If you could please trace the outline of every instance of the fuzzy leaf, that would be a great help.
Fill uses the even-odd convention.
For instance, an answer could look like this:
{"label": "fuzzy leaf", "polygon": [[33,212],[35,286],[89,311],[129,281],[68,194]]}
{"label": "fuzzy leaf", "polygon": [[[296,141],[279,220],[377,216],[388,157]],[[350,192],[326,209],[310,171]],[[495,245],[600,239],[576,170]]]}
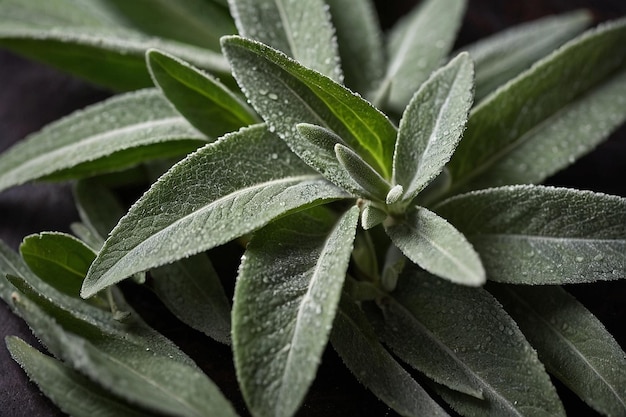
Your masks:
{"label": "fuzzy leaf", "polygon": [[351,254],[358,218],[359,209],[354,205],[336,222],[331,211],[315,209],[296,214],[274,223],[258,232],[251,241],[241,264],[234,297],[233,316],[233,347],[236,369],[244,397],[254,416],[292,416],[297,410],[314,378],[329,336]]}
{"label": "fuzzy leaf", "polygon": [[332,345],[347,366],[359,381],[369,389],[382,401],[401,415],[418,417],[423,416],[449,416],[380,344],[375,333],[364,314],[353,301],[344,296],[341,302],[333,328],[331,339]]}
{"label": "fuzzy leaf", "polygon": [[402,113],[413,95],[434,70],[438,68],[450,51],[455,39],[457,30],[460,26],[466,2],[462,0],[426,0],[408,14],[393,27],[388,40],[389,61],[387,65],[386,73],[373,102],[380,107],[388,108],[397,113]]}
{"label": "fuzzy leaf", "polygon": [[485,272],[478,255],[464,236],[442,217],[422,207],[416,207],[407,214],[407,218],[386,225],[387,233],[397,247],[412,261],[433,274],[459,284],[477,286],[485,283]]}
{"label": "fuzzy leaf", "polygon": [[500,282],[534,284],[554,284],[577,283],[624,278],[626,259],[626,199],[598,193],[550,187],[522,185],[497,188],[469,193],[448,199],[435,208],[436,212],[447,219],[468,238],[480,255],[489,279]]}
{"label": "fuzzy leaf", "polygon": [[291,1],[279,0],[231,0],[230,5],[239,33],[243,37],[258,41],[282,52],[309,68],[313,69],[338,82],[342,79],[341,68],[339,64],[339,55],[333,27],[324,0]]}
{"label": "fuzzy leaf", "polygon": [[153,79],[166,97],[187,120],[198,129],[210,137],[216,138],[224,134],[252,124],[258,123],[259,119],[251,108],[225,86],[216,79],[185,62],[170,55],[156,50],[149,50],[146,55],[149,69]]}
{"label": "fuzzy leaf", "polygon": [[522,331],[538,352],[539,357],[546,368],[593,408],[604,415],[611,416],[618,416],[626,413],[626,355],[611,335],[597,319],[581,304],[573,297],[559,287],[535,287],[495,285],[489,288],[498,298],[520,327]]}
{"label": "fuzzy leaf", "polygon": [[347,196],[344,192],[322,179],[290,152],[283,142],[263,125],[257,125],[225,136],[220,140],[197,151],[176,165],[155,183],[151,188],[130,210],[113,231],[92,265],[83,285],[82,295],[87,297],[138,272],[163,265],[215,247],[262,227],[272,220],[289,212]]}
{"label": "fuzzy leaf", "polygon": [[402,117],[399,128],[394,158],[393,184],[401,184],[404,189],[403,200],[410,201],[441,173],[463,135],[464,129],[472,102],[473,76],[473,66],[468,54],[462,53],[444,67],[437,71],[424,83],[413,97]]}
{"label": "fuzzy leaf", "polygon": [[49,125],[40,131],[31,135],[0,156],[0,190],[34,180],[45,178],[66,179],[119,170],[149,159],[185,154],[206,143],[207,139],[190,125],[170,106],[160,93],[154,90],[146,90],[116,97],[76,112]]}
{"label": "fuzzy leaf", "polygon": [[5,340],[8,349],[12,357],[24,370],[46,396],[65,413],[78,417],[111,417],[126,416],[130,417],[151,416],[151,413],[134,408],[127,403],[115,397],[87,378],[55,359],[41,353],[18,337],[8,336]]}
{"label": "fuzzy leaf", "polygon": [[73,190],[73,195],[80,218],[90,231],[95,234],[98,241],[97,249],[99,250],[108,235],[119,220],[125,214],[125,209],[111,190],[94,180],[81,180],[76,183]]}
{"label": "fuzzy leaf", "polygon": [[299,64],[281,53],[257,42],[239,37],[224,37],[222,41],[224,52],[232,67],[233,73],[250,102],[272,129],[276,131],[288,144],[295,153],[300,154],[300,138],[295,127],[298,123],[308,123],[321,126],[334,132],[385,178],[391,178],[392,154],[396,136],[396,129],[387,117],[362,98],[324,76]]}
{"label": "fuzzy leaf", "polygon": [[11,307],[11,294],[14,288],[6,278],[9,274],[10,275],[23,277],[29,281],[39,281],[38,277],[31,271],[21,257],[4,243],[1,239],[0,242],[0,298]]}
{"label": "fuzzy leaf", "polygon": [[[434,371],[438,376],[434,379],[441,382],[454,378],[460,373],[466,375],[473,387],[482,392],[483,401],[451,390],[437,389],[454,409],[468,416],[565,416],[564,411],[553,386],[536,354],[512,320],[493,297],[481,288],[470,288],[443,281],[426,273],[412,269],[406,271],[400,279],[397,288],[382,305],[386,323],[384,339],[403,360],[430,376]],[[439,361],[435,363],[428,362],[431,354]],[[424,349],[437,349],[429,354],[424,354]],[[458,384],[456,380],[447,383]]]}
{"label": "fuzzy leaf", "polygon": [[389,183],[384,179],[368,164],[357,154],[349,148],[337,142],[334,148],[336,157],[340,164],[353,180],[361,186],[369,194],[380,200],[384,200],[391,188]]}
{"label": "fuzzy leaf", "polygon": [[224,290],[217,274],[206,254],[199,254],[150,271],[151,278],[150,286],[168,309],[182,321],[191,327],[200,331],[218,341],[226,344],[230,344],[230,306]]}
{"label": "fuzzy leaf", "polygon": [[449,164],[453,180],[451,195],[473,189],[518,183],[539,182],[569,164],[596,145],[626,118],[624,101],[626,54],[618,53],[626,42],[626,19],[603,25],[576,38],[520,75],[474,109],[470,117],[465,134]]}
{"label": "fuzzy leaf", "polygon": [[592,17],[587,10],[577,10],[560,15],[551,16],[518,25],[460,49],[470,53],[475,65],[476,73],[476,80],[475,101],[479,102],[490,93],[526,69],[537,60],[549,54],[555,49],[581,32],[591,23]]}

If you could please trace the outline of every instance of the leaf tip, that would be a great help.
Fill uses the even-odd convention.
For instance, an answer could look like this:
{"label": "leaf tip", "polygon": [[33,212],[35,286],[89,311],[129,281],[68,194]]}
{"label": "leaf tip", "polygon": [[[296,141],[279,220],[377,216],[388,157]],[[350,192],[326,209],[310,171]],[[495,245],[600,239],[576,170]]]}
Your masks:
{"label": "leaf tip", "polygon": [[402,196],[404,192],[404,189],[402,185],[398,184],[391,188],[387,194],[386,199],[386,204],[390,205],[395,203],[399,201]]}

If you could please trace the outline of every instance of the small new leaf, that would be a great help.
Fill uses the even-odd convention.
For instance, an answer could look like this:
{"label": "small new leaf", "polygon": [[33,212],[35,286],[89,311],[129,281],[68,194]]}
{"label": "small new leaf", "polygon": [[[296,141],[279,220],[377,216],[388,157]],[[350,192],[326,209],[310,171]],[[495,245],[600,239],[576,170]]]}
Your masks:
{"label": "small new leaf", "polygon": [[391,187],[389,183],[383,178],[355,152],[349,148],[337,142],[334,148],[336,157],[340,164],[353,180],[357,183],[366,191],[368,195],[373,196],[379,200],[384,201]]}

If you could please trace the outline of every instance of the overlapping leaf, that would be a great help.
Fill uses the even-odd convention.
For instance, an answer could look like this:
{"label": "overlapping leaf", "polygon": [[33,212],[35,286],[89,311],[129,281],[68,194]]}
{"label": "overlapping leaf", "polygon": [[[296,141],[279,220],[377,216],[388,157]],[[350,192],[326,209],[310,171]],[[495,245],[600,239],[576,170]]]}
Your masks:
{"label": "overlapping leaf", "polygon": [[111,190],[94,180],[81,180],[76,183],[73,190],[73,194],[76,206],[81,220],[96,238],[98,240],[97,249],[99,249],[110,232],[124,214],[125,210],[120,202]]}

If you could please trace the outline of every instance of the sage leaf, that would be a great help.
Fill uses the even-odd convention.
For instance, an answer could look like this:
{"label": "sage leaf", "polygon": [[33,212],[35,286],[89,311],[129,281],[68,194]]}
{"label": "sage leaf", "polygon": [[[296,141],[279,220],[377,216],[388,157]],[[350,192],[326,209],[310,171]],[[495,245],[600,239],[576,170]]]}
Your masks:
{"label": "sage leaf", "polygon": [[233,311],[233,350],[238,379],[245,399],[254,416],[292,416],[297,410],[314,378],[331,330],[353,246],[359,211],[354,205],[335,224],[335,216],[326,209],[316,208],[289,216],[257,232],[250,243],[242,261],[235,291]]}
{"label": "sage leaf", "polygon": [[86,245],[90,248],[95,251],[99,251],[105,239],[96,234],[91,228],[80,222],[75,222],[70,225],[70,231],[80,240]]}
{"label": "sage leaf", "polygon": [[4,241],[0,240],[0,298],[11,307],[11,294],[13,290],[13,285],[5,278],[9,275],[25,277],[30,281],[38,281],[37,277],[28,267],[21,257],[9,247],[8,247]]}
{"label": "sage leaf", "polygon": [[349,148],[337,142],[334,148],[337,159],[341,165],[354,181],[360,185],[368,194],[373,196],[380,200],[385,199],[391,187],[389,183],[384,179],[366,162],[355,152]]}
{"label": "sage leaf", "polygon": [[186,324],[222,343],[230,344],[230,306],[224,290],[218,276],[209,259],[205,254],[199,254],[149,271],[152,279],[149,283],[150,287],[173,314]]}
{"label": "sage leaf", "polygon": [[[330,9],[331,19],[335,29],[341,62],[344,74],[344,82],[347,87],[366,96],[373,92],[378,85],[384,74],[385,58],[382,33],[377,19],[375,7],[371,0],[356,1],[348,0],[325,0]],[[345,10],[351,10],[347,14]]]}
{"label": "sage leaf", "polygon": [[186,119],[195,127],[209,137],[216,138],[224,134],[252,124],[258,123],[259,119],[251,108],[225,86],[212,76],[203,72],[187,63],[168,54],[155,50],[149,50],[146,55],[149,70],[156,84],[167,98]]}
{"label": "sage leaf", "polygon": [[394,156],[393,175],[393,183],[402,185],[404,189],[403,200],[410,201],[441,173],[462,137],[472,102],[473,76],[473,66],[468,54],[462,53],[444,67],[434,73],[420,88],[411,100],[403,115],[400,123]]}
{"label": "sage leaf", "polygon": [[149,159],[185,154],[206,143],[207,139],[197,131],[171,107],[161,94],[154,90],[145,90],[116,97],[74,113],[29,136],[0,156],[0,190],[37,179],[67,179],[124,169]]}
{"label": "sage leaf", "polygon": [[305,67],[276,50],[254,41],[237,37],[224,37],[222,43],[224,52],[231,65],[234,76],[251,103],[272,129],[279,134],[296,154],[300,154],[299,136],[295,126],[300,123],[307,123],[321,126],[334,132],[352,149],[356,152],[385,178],[390,178],[391,174],[393,148],[396,136],[396,128],[387,117],[362,98],[317,72]]}
{"label": "sage leaf", "polygon": [[482,285],[485,281],[485,271],[478,255],[463,234],[443,218],[424,207],[417,207],[408,213],[406,219],[398,220],[386,224],[386,230],[393,243],[412,261],[433,274],[459,284],[474,286]]}
{"label": "sage leaf", "polygon": [[384,78],[373,101],[378,107],[387,108],[397,113],[401,113],[405,108],[413,95],[434,70],[438,68],[451,49],[458,29],[460,26],[466,2],[462,0],[425,0],[396,24],[389,35],[387,47],[389,58]]}
{"label": "sage leaf", "polygon": [[274,219],[292,211],[346,197],[345,193],[314,173],[291,152],[284,143],[263,125],[256,125],[225,136],[220,140],[197,151],[176,165],[155,183],[151,188],[128,212],[111,234],[91,267],[83,284],[82,295],[87,297],[138,272],[164,265],[225,243],[262,227]]}
{"label": "sage leaf", "polygon": [[[464,137],[448,165],[452,175],[453,182],[450,194],[481,188],[517,183],[540,182],[551,174],[568,165],[601,141],[626,118],[623,94],[626,55],[619,53],[626,41],[626,20],[622,19],[602,25],[581,35],[539,62],[475,107],[470,117]],[[499,175],[509,168],[514,168],[501,179]]]}
{"label": "sage leaf", "polygon": [[97,248],[98,251],[110,232],[125,213],[125,209],[112,191],[96,180],[80,180],[74,185],[73,194],[79,216],[88,229],[95,235],[98,241]]}
{"label": "sage leaf", "polygon": [[[480,391],[484,400],[480,400],[455,391],[435,388],[454,409],[467,416],[565,416],[564,411],[555,390],[536,353],[525,339],[515,323],[491,295],[481,288],[470,288],[453,284],[434,277],[425,272],[407,268],[399,280],[397,288],[390,296],[391,300],[382,303],[383,314],[388,327],[384,334],[384,340],[400,358],[430,376],[430,372],[438,373],[437,381],[443,380],[453,384],[459,383],[448,379],[463,374],[472,381],[471,387]],[[430,355],[436,356],[440,362],[428,363]],[[421,350],[420,346],[437,349],[433,352]]]}
{"label": "sage leaf", "polygon": [[460,49],[470,53],[475,65],[476,75],[475,102],[479,102],[489,94],[526,69],[539,59],[544,57],[567,41],[581,32],[591,23],[592,17],[587,10],[577,10],[555,16],[551,16],[518,25]]}
{"label": "sage leaf", "polygon": [[370,203],[366,203],[362,209],[361,218],[361,224],[364,230],[368,230],[382,223],[388,216],[387,212],[386,212],[375,206]]}
{"label": "sage leaf", "polygon": [[240,35],[244,37],[258,41],[282,52],[304,65],[325,75],[338,82],[342,80],[341,68],[339,64],[339,55],[333,27],[324,0],[293,1],[277,0],[232,0],[230,2],[231,13],[234,17]]}
{"label": "sage leaf", "polygon": [[31,380],[35,382],[44,394],[65,413],[78,417],[91,417],[95,415],[99,417],[117,417],[121,415],[130,417],[149,416],[153,414],[133,407],[127,403],[113,396],[88,379],[57,360],[41,353],[18,337],[8,336],[5,340],[8,349],[12,357],[25,371]]}
{"label": "sage leaf", "polygon": [[437,213],[447,219],[466,236],[480,255],[490,280],[520,284],[558,284],[590,282],[623,278],[626,259],[626,199],[593,192],[539,186],[521,185],[503,187],[469,193],[448,199],[434,208]]}
{"label": "sage leaf", "polygon": [[448,415],[424,390],[379,342],[367,318],[355,303],[344,295],[334,323],[331,335],[331,342],[333,347],[356,378],[377,396],[382,401],[401,415],[406,416],[444,416]]}
{"label": "sage leaf", "polygon": [[616,416],[626,414],[626,355],[611,335],[598,320],[583,305],[561,288],[544,286],[537,288],[524,286],[494,285],[488,288],[494,293],[518,324],[525,335],[538,352],[539,357],[546,368],[595,410],[607,416]]}

